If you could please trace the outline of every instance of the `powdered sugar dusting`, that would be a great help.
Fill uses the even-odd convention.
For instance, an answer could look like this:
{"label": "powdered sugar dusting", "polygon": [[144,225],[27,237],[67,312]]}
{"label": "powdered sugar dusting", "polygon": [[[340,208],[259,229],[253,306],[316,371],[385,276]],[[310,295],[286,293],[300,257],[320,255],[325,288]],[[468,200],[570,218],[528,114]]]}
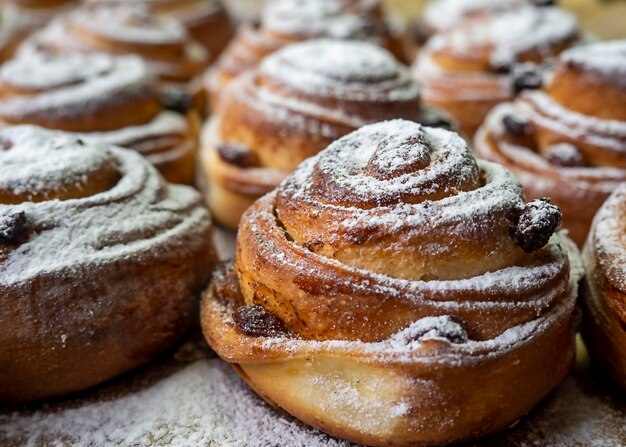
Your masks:
{"label": "powdered sugar dusting", "polygon": [[554,45],[560,44],[576,37],[578,28],[575,16],[571,13],[558,8],[545,7],[541,8],[527,7],[514,10],[480,20],[469,22],[458,29],[435,36],[428,42],[428,47],[434,50],[448,49],[454,52],[472,54],[482,48],[490,50],[490,61],[493,66],[502,66],[517,61],[518,56],[530,50],[537,51],[543,57],[554,56]]}
{"label": "powdered sugar dusting", "polygon": [[416,84],[412,82],[408,71],[387,51],[372,44],[356,41],[345,41],[321,39],[291,45],[266,58],[262,63],[259,70],[259,76],[277,80],[291,88],[313,94],[357,100],[409,100],[418,98],[419,92]]}
{"label": "powdered sugar dusting", "polygon": [[625,293],[626,291],[626,184],[622,184],[608,199],[596,215],[591,236],[589,240],[597,254],[599,267],[603,269],[613,286]]}
{"label": "powdered sugar dusting", "polygon": [[459,24],[463,20],[479,14],[488,13],[496,13],[525,6],[531,3],[527,0],[437,0],[429,3],[423,14],[423,20],[431,27],[440,30],[448,30]]}
{"label": "powdered sugar dusting", "polygon": [[30,234],[27,241],[13,248],[1,261],[0,281],[7,286],[28,280],[35,275],[54,272],[77,265],[97,265],[122,256],[157,256],[161,253],[187,253],[191,241],[203,241],[211,221],[207,212],[202,206],[200,196],[190,188],[167,185],[154,169],[140,155],[101,143],[83,141],[73,135],[46,131],[31,126],[17,126],[0,131],[0,137],[12,145],[8,151],[0,151],[0,188],[12,194],[45,190],[57,190],[65,185],[88,183],[92,172],[97,172],[104,166],[111,166],[119,172],[120,178],[112,188],[94,195],[61,201],[49,200],[35,203],[27,201],[15,204],[0,204],[0,213],[14,213],[23,212],[29,227],[38,230]]}
{"label": "powdered sugar dusting", "polygon": [[561,60],[566,63],[599,74],[611,82],[616,83],[626,90],[626,40],[617,40],[608,42],[600,42],[573,48],[566,51],[561,55]]}
{"label": "powdered sugar dusting", "polygon": [[31,115],[36,115],[45,109],[48,114],[56,115],[60,117],[84,114],[86,110],[91,110],[103,101],[110,101],[112,97],[117,97],[119,101],[137,95],[156,94],[154,80],[148,68],[139,58],[132,56],[114,58],[103,54],[58,56],[35,53],[28,53],[6,64],[0,71],[0,82],[6,85],[18,88],[34,94],[6,98],[0,101],[0,116],[15,120],[26,119]]}
{"label": "powdered sugar dusting", "polygon": [[311,37],[320,36],[338,38],[354,38],[366,36],[368,27],[367,16],[356,11],[350,11],[341,1],[333,0],[280,0],[271,3],[265,8],[262,18],[265,26],[280,33],[290,35],[297,35],[303,32]]}

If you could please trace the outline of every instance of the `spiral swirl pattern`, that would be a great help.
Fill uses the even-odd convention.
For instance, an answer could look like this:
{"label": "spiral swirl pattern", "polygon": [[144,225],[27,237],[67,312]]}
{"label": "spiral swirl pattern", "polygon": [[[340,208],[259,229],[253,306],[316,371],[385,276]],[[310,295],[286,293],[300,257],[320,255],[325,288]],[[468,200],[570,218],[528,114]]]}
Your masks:
{"label": "spiral swirl pattern", "polygon": [[86,0],[87,5],[116,5],[132,3],[146,7],[160,15],[173,18],[183,24],[192,37],[206,48],[213,59],[223,50],[233,33],[233,25],[224,6],[220,0],[134,0],[130,1],[126,0]]}
{"label": "spiral swirl pattern", "polygon": [[[557,210],[544,202],[524,204],[519,183],[502,167],[473,158],[466,143],[455,133],[398,120],[368,125],[340,139],[304,163],[273,192],[258,200],[243,216],[238,235],[236,262],[217,273],[202,302],[204,335],[219,355],[231,362],[261,395],[307,422],[333,434],[370,445],[384,445],[392,440],[398,445],[444,444],[476,435],[476,426],[488,431],[522,415],[568,373],[573,353],[571,318],[580,271],[575,255],[573,269],[559,236],[548,242],[558,223]],[[521,379],[532,364],[541,370],[520,401],[504,410],[494,397]],[[450,398],[481,375],[489,375],[488,386],[473,390],[461,406]],[[530,250],[514,236],[521,230],[541,239]],[[539,344],[552,353],[532,358],[533,344]],[[480,404],[467,406],[475,397]]]}
{"label": "spiral swirl pattern", "polygon": [[16,126],[0,131],[0,294],[6,301],[0,313],[0,360],[3,366],[0,376],[0,401],[23,401],[58,395],[92,386],[135,367],[151,358],[179,338],[192,321],[194,302],[192,298],[206,283],[213,260],[210,220],[198,194],[188,187],[168,185],[140,155],[101,143],[90,143],[70,134],[56,133],[29,126]]}
{"label": "spiral swirl pattern", "polygon": [[186,117],[178,113],[164,109],[156,81],[151,75],[148,66],[138,58],[131,56],[113,57],[102,54],[88,55],[84,54],[58,55],[31,53],[22,56],[4,65],[0,70],[0,123],[4,125],[31,124],[51,129],[75,132],[88,140],[97,139],[137,150],[149,159],[171,181],[179,183],[191,183],[193,175],[194,155],[197,135],[192,117]]}
{"label": "spiral swirl pattern", "polygon": [[504,104],[493,111],[477,136],[476,147],[480,155],[505,165],[518,175],[530,197],[551,196],[563,211],[565,225],[579,245],[583,244],[595,212],[614,189],[626,180],[626,116],[623,105],[626,101],[625,65],[626,41],[595,44],[570,50],[563,54],[544,91],[523,92],[512,104]]}
{"label": "spiral swirl pattern", "polygon": [[573,14],[554,7],[537,8],[528,6],[466,22],[457,28],[434,36],[423,49],[414,64],[414,73],[423,88],[423,96],[425,103],[441,108],[457,119],[462,130],[469,136],[473,135],[491,108],[497,104],[512,98],[518,86],[516,67],[520,63],[536,64],[555,56],[578,40],[577,22]]}
{"label": "spiral swirl pattern", "polygon": [[255,67],[268,55],[291,43],[317,38],[352,39],[365,40],[382,46],[399,55],[397,44],[385,24],[381,6],[379,0],[280,0],[267,5],[258,21],[243,26],[218,61],[215,68],[208,73],[205,84],[210,95],[213,109],[218,110],[221,93],[228,84],[238,75]]}
{"label": "spiral swirl pattern", "polygon": [[[384,49],[363,42],[321,39],[291,45],[267,57],[257,69],[243,75],[224,93],[222,107],[204,131],[201,155],[202,164],[212,186],[217,185],[227,191],[228,201],[210,197],[220,192],[214,188],[209,194],[209,201],[217,219],[235,227],[243,210],[261,195],[273,189],[303,160],[315,154],[339,137],[368,123],[393,118],[426,120],[430,112],[421,107],[419,91],[409,72]],[[240,196],[242,204],[230,219],[222,215],[219,209],[231,207],[233,194]]]}
{"label": "spiral swirl pattern", "polygon": [[28,40],[23,51],[28,52],[38,51],[52,54],[83,53],[99,52],[120,55],[134,53],[144,58],[164,83],[192,83],[201,73],[208,62],[206,51],[197,43],[192,40],[183,26],[173,19],[155,15],[147,9],[131,5],[84,7],[73,11],[58,18]]}
{"label": "spiral swirl pattern", "polygon": [[583,334],[593,356],[615,379],[622,388],[626,388],[626,307],[626,242],[624,235],[624,229],[626,225],[626,186],[622,185],[609,198],[597,214],[585,248],[584,256],[586,271],[583,306],[585,311],[585,319],[583,327]]}
{"label": "spiral swirl pattern", "polygon": [[532,5],[532,1],[527,0],[440,0],[431,2],[425,8],[422,19],[422,24],[427,35],[430,36],[440,32],[444,32],[458,27],[468,20],[480,19],[486,16],[492,15],[527,6]]}

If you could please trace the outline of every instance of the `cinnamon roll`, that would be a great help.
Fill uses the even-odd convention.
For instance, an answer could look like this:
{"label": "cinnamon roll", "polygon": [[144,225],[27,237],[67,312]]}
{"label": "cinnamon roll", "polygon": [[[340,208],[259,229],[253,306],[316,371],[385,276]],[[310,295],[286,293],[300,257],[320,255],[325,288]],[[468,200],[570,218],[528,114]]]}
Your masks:
{"label": "cinnamon roll", "polygon": [[131,0],[131,3],[126,0],[86,0],[86,4],[99,5],[108,5],[134,3],[149,7],[153,11],[158,14],[173,18],[182,23],[193,38],[207,49],[213,59],[223,50],[233,34],[233,25],[226,9],[220,0]]}
{"label": "cinnamon roll", "polygon": [[98,52],[119,55],[135,54],[141,56],[159,77],[165,87],[186,85],[198,103],[198,107],[204,107],[204,95],[200,75],[209,62],[208,56],[204,48],[192,39],[182,25],[172,18],[159,16],[138,5],[122,5],[118,6],[84,7],[70,12],[53,21],[46,27],[27,40],[21,51],[25,53],[42,52],[55,55],[74,53],[91,53]]}
{"label": "cinnamon roll", "polygon": [[626,184],[622,184],[608,199],[597,214],[584,250],[586,273],[583,291],[585,313],[584,317],[583,332],[584,339],[588,346],[590,354],[610,373],[622,388],[626,389],[626,249],[624,234],[626,226]]}
{"label": "cinnamon roll", "polygon": [[192,111],[181,113],[164,107],[188,108],[189,104],[181,104],[176,97],[168,98],[159,94],[157,82],[150,73],[149,67],[140,59],[134,56],[113,57],[105,54],[82,54],[56,55],[40,53],[28,53],[5,64],[0,70],[0,126],[23,124],[32,124],[51,129],[80,133],[82,138],[89,140],[96,139],[136,150],[149,159],[170,182],[189,184],[193,182],[199,123],[197,114]]}
{"label": "cinnamon roll", "polygon": [[414,58],[418,49],[426,43],[433,35],[457,28],[467,21],[477,19],[483,19],[504,12],[536,4],[551,3],[531,0],[430,0],[424,9],[421,20],[411,27],[410,45],[412,49],[411,54]]}
{"label": "cinnamon roll", "polygon": [[205,128],[202,137],[200,159],[203,175],[199,182],[205,186],[208,202],[217,221],[230,227],[236,227],[244,210],[259,197],[275,188],[300,162],[318,152],[336,139],[365,124],[392,118],[432,121],[435,116],[432,112],[421,107],[418,87],[412,80],[409,72],[384,49],[365,42],[320,39],[291,45],[267,57],[258,68],[242,75],[224,93],[222,106]]}
{"label": "cinnamon roll", "polygon": [[241,375],[262,398],[323,431],[356,442],[377,446],[441,445],[472,438],[506,428],[522,416],[567,376],[574,356],[572,316],[581,269],[576,250],[561,234],[552,236],[559,223],[559,209],[544,200],[523,203],[521,185],[503,167],[473,158],[466,143],[457,134],[407,121],[397,120],[368,125],[332,143],[327,149],[306,161],[273,192],[260,199],[244,213],[238,234],[236,261],[221,268],[214,276],[201,305],[203,331],[211,347]]}
{"label": "cinnamon roll", "polygon": [[436,35],[425,46],[414,63],[414,73],[423,90],[423,98],[425,103],[442,109],[454,117],[459,123],[461,130],[471,138],[488,113],[496,104],[512,99],[515,93],[523,89],[537,88],[541,82],[541,63],[552,58],[579,40],[577,21],[572,13],[553,7],[525,7],[494,15],[476,18],[450,31]]}
{"label": "cinnamon roll", "polygon": [[564,213],[564,226],[579,245],[583,244],[595,213],[611,192],[626,179],[626,41],[616,41],[575,48],[563,53],[544,89],[524,92],[511,103],[504,104],[493,110],[477,134],[475,148],[479,155],[502,164],[513,171],[521,180],[529,197],[551,196]]}
{"label": "cinnamon roll", "polygon": [[237,75],[253,68],[268,55],[290,43],[317,38],[330,38],[366,40],[384,47],[393,52],[396,56],[401,57],[402,53],[401,42],[393,35],[385,22],[382,7],[378,0],[277,0],[268,4],[263,11],[260,18],[242,26],[217,62],[215,67],[209,70],[205,78],[206,89],[209,94],[212,109],[217,110],[221,95],[225,88]]}
{"label": "cinnamon roll", "polygon": [[31,126],[17,126],[0,131],[0,293],[3,299],[0,316],[0,402],[22,402],[62,395],[90,387],[141,365],[174,343],[192,324],[197,304],[193,297],[206,285],[214,257],[211,241],[211,220],[198,195],[192,188],[167,184],[152,166],[136,153],[101,143],[88,142],[70,134],[49,131]]}

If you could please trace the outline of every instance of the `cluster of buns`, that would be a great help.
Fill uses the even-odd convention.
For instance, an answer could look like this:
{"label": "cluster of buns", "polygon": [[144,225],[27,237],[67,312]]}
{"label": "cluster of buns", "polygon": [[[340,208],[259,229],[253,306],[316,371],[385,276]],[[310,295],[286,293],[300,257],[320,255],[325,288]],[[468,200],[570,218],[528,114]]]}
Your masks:
{"label": "cluster of buns", "polygon": [[[236,30],[219,0],[34,0],[7,2],[0,10],[0,295],[6,300],[0,315],[0,402],[17,403],[54,397],[89,388],[147,362],[199,324],[209,345],[267,402],[334,436],[373,446],[448,445],[505,429],[525,415],[570,373],[575,357],[574,310],[582,283],[583,335],[593,355],[626,389],[626,41],[588,44],[573,15],[547,2],[527,0],[435,0],[428,6],[410,44],[389,23],[379,0],[274,0]],[[238,232],[235,259],[216,267],[211,214],[221,226]]]}

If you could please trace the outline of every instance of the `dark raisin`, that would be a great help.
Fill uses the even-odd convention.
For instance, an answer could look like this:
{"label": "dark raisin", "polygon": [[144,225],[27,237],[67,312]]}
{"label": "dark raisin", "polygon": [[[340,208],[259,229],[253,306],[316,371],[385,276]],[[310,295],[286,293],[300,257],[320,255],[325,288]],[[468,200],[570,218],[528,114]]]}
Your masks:
{"label": "dark raisin", "polygon": [[0,244],[17,244],[26,226],[26,214],[21,210],[20,212],[7,213],[0,216]]}
{"label": "dark raisin", "polygon": [[517,94],[524,90],[535,89],[541,88],[543,81],[541,73],[534,68],[521,67],[512,71],[512,88],[514,93]]}
{"label": "dark raisin", "polygon": [[415,23],[411,28],[411,34],[413,37],[413,41],[416,42],[419,46],[425,45],[428,40],[432,34],[426,26],[420,23]]}
{"label": "dark raisin", "polygon": [[250,27],[254,30],[258,30],[261,28],[262,24],[261,18],[257,16],[258,17],[253,17],[250,21]]}
{"label": "dark raisin", "polygon": [[514,240],[525,252],[529,253],[538,250],[547,244],[550,238],[560,225],[561,219],[561,213],[558,207],[550,204],[550,198],[542,198],[521,205],[511,212],[509,218],[511,222],[511,234]]}
{"label": "dark raisin", "polygon": [[583,155],[575,145],[568,143],[558,143],[548,147],[545,157],[553,165],[565,167],[584,167],[586,164]]}
{"label": "dark raisin", "polygon": [[442,128],[448,130],[456,130],[457,126],[453,119],[439,111],[431,108],[424,108],[422,111],[422,115],[419,122],[425,126],[431,127]]}
{"label": "dark raisin", "polygon": [[511,73],[513,65],[513,63],[509,61],[493,61],[491,65],[492,67],[492,71],[498,74],[502,74],[503,75]]}
{"label": "dark raisin", "polygon": [[258,165],[258,160],[256,154],[247,147],[246,146],[234,143],[222,143],[217,146],[218,156],[224,161],[242,168],[246,168],[253,167]]}
{"label": "dark raisin", "polygon": [[536,6],[540,7],[551,6],[555,6],[557,2],[554,0],[531,0],[532,3]]}
{"label": "dark raisin", "polygon": [[162,102],[165,108],[183,114],[185,114],[194,107],[194,101],[192,95],[183,87],[169,87],[164,90],[162,94]]}
{"label": "dark raisin", "polygon": [[305,247],[310,251],[314,253],[318,252],[325,246],[324,242],[318,239],[314,240],[310,240],[305,243]]}
{"label": "dark raisin", "polygon": [[503,117],[502,122],[506,131],[510,136],[515,137],[523,137],[529,135],[531,130],[531,126],[529,121],[524,118],[510,114],[508,114]]}
{"label": "dark raisin", "polygon": [[278,318],[270,313],[262,306],[254,305],[245,305],[236,309],[233,314],[233,319],[239,331],[247,336],[258,337],[273,337],[285,335],[287,331],[283,322]]}

